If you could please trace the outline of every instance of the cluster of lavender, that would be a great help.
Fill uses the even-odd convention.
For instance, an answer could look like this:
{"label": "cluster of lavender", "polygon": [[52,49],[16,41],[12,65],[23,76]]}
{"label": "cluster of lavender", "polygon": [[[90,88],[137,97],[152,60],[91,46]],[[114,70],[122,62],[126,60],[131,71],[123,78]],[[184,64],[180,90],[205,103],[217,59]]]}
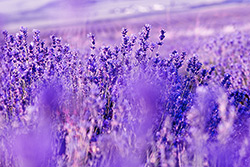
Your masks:
{"label": "cluster of lavender", "polygon": [[150,25],[145,25],[139,35],[129,35],[126,27],[122,31],[122,44],[113,47],[105,46],[97,48],[94,34],[89,34],[91,45],[88,52],[84,53],[71,49],[68,44],[62,44],[61,39],[53,35],[48,43],[40,39],[40,33],[37,29],[33,31],[33,40],[29,43],[27,39],[27,29],[22,27],[15,37],[4,30],[4,42],[1,47],[0,56],[1,72],[0,85],[0,166],[91,166],[100,167],[178,166],[248,166],[250,162],[249,155],[249,112],[250,108],[249,59],[249,38],[238,35],[236,42],[229,41],[219,44],[207,45],[208,51],[203,53],[211,56],[192,56],[174,51],[168,56],[162,50],[163,41],[165,37],[165,30],[160,31],[159,41],[154,42],[150,41]]}

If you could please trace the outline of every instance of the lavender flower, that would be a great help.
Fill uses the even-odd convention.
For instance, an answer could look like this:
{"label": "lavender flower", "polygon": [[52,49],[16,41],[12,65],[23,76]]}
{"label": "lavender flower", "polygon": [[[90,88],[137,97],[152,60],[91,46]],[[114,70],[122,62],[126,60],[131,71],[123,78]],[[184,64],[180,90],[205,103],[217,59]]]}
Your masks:
{"label": "lavender flower", "polygon": [[[198,49],[195,55],[191,56],[185,52],[174,51],[168,55],[162,47],[166,31],[161,29],[158,42],[151,42],[150,37],[151,26],[146,24],[138,35],[130,35],[127,28],[122,29],[120,45],[110,46],[106,45],[99,47],[94,34],[89,35],[90,45],[80,51],[72,49],[69,44],[64,44],[62,38],[52,35],[49,42],[45,39],[41,39],[41,34],[39,30],[34,30],[32,42],[28,41],[27,29],[22,27],[15,37],[4,30],[3,35],[4,41],[1,46],[0,69],[0,166],[108,166],[136,166],[228,166],[233,165],[248,166],[249,158],[249,114],[250,106],[248,45],[246,41],[246,37],[239,33],[232,41],[225,36],[209,45],[209,51],[203,53]],[[207,56],[208,53],[217,56]],[[238,59],[232,56],[237,55]]]}

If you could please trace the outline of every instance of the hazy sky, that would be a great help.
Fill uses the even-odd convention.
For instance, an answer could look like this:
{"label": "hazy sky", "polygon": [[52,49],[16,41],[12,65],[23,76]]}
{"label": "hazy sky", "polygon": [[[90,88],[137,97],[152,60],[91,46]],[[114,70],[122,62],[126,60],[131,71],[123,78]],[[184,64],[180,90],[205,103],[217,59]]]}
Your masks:
{"label": "hazy sky", "polygon": [[57,0],[1,0],[0,3],[0,13],[5,14],[10,14],[19,13],[31,10],[35,10],[40,8],[47,4]]}
{"label": "hazy sky", "polygon": [[70,24],[78,22],[85,22],[91,20],[97,20],[117,18],[125,16],[131,16],[139,14],[169,9],[173,10],[175,6],[179,10],[184,7],[209,4],[222,2],[228,0],[194,0],[190,1],[182,0],[153,0],[155,1],[149,0],[0,0],[0,23],[2,28],[7,29],[16,29],[20,27],[20,25],[31,27],[40,27],[50,25]]}
{"label": "hazy sky", "polygon": [[[125,1],[123,0],[1,0],[0,3],[0,13],[5,14],[11,14],[25,12],[31,10],[35,10],[43,7],[49,4],[53,3],[57,1],[57,3],[67,2],[68,4],[72,4],[77,6],[87,4],[95,3],[110,2],[112,1],[112,3],[116,2],[120,2]],[[189,2],[185,0],[177,0],[179,1],[172,0],[175,4],[187,4],[208,3],[221,2],[226,0],[193,0],[190,2],[189,0]],[[171,0],[156,0],[153,2],[157,3],[158,2],[167,4],[171,2]],[[144,3],[145,5],[145,2],[149,2],[152,0],[125,0],[127,2],[131,2],[140,1]]]}

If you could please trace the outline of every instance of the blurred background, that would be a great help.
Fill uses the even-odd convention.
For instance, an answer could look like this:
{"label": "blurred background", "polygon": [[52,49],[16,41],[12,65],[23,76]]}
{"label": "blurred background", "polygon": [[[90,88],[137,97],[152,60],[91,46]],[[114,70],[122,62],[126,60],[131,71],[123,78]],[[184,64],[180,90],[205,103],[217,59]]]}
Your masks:
{"label": "blurred background", "polygon": [[190,40],[200,42],[200,40],[217,34],[230,33],[237,31],[250,31],[250,0],[194,0],[190,1],[182,0],[157,0],[153,1],[149,0],[41,0],[37,1],[31,0],[0,0],[0,30],[5,29],[12,33],[16,33],[22,25],[28,28],[30,32],[33,29],[40,29],[42,37],[46,38],[53,34],[63,37],[63,41],[77,48],[80,48],[87,43],[86,37],[89,32],[95,33],[100,45],[105,44],[111,44],[120,42],[122,26],[128,28],[130,33],[138,33],[144,24],[152,24],[152,29],[151,37],[157,38],[161,28],[167,30],[167,37],[168,49],[171,50],[177,46],[184,50],[186,46],[190,43]]}

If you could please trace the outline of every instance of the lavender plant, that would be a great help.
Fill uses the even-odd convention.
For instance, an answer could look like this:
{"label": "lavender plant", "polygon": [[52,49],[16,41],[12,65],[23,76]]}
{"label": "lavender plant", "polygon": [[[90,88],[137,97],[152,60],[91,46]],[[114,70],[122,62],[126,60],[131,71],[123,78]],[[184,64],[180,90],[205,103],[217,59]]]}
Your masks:
{"label": "lavender plant", "polygon": [[[1,114],[0,121],[0,166],[78,166],[115,167],[163,166],[240,166],[249,166],[249,130],[248,126],[250,105],[249,75],[248,46],[245,37],[237,36],[238,42],[234,50],[221,44],[210,49],[216,56],[204,57],[199,51],[193,56],[174,51],[167,56],[161,48],[164,43],[165,30],[160,31],[159,40],[155,42],[150,40],[151,25],[145,25],[138,35],[130,35],[125,27],[121,33],[121,44],[116,46],[109,46],[97,47],[94,33],[89,35],[90,45],[87,52],[83,53],[73,49],[67,44],[63,44],[61,38],[51,35],[49,44],[40,38],[40,31],[34,29],[32,42],[28,41],[27,29],[22,27],[16,36],[3,32],[4,42],[1,47],[0,110]],[[236,59],[232,54],[239,54],[241,59]],[[226,56],[231,55],[230,59],[225,58],[224,51]],[[237,70],[233,66],[242,67]]]}

